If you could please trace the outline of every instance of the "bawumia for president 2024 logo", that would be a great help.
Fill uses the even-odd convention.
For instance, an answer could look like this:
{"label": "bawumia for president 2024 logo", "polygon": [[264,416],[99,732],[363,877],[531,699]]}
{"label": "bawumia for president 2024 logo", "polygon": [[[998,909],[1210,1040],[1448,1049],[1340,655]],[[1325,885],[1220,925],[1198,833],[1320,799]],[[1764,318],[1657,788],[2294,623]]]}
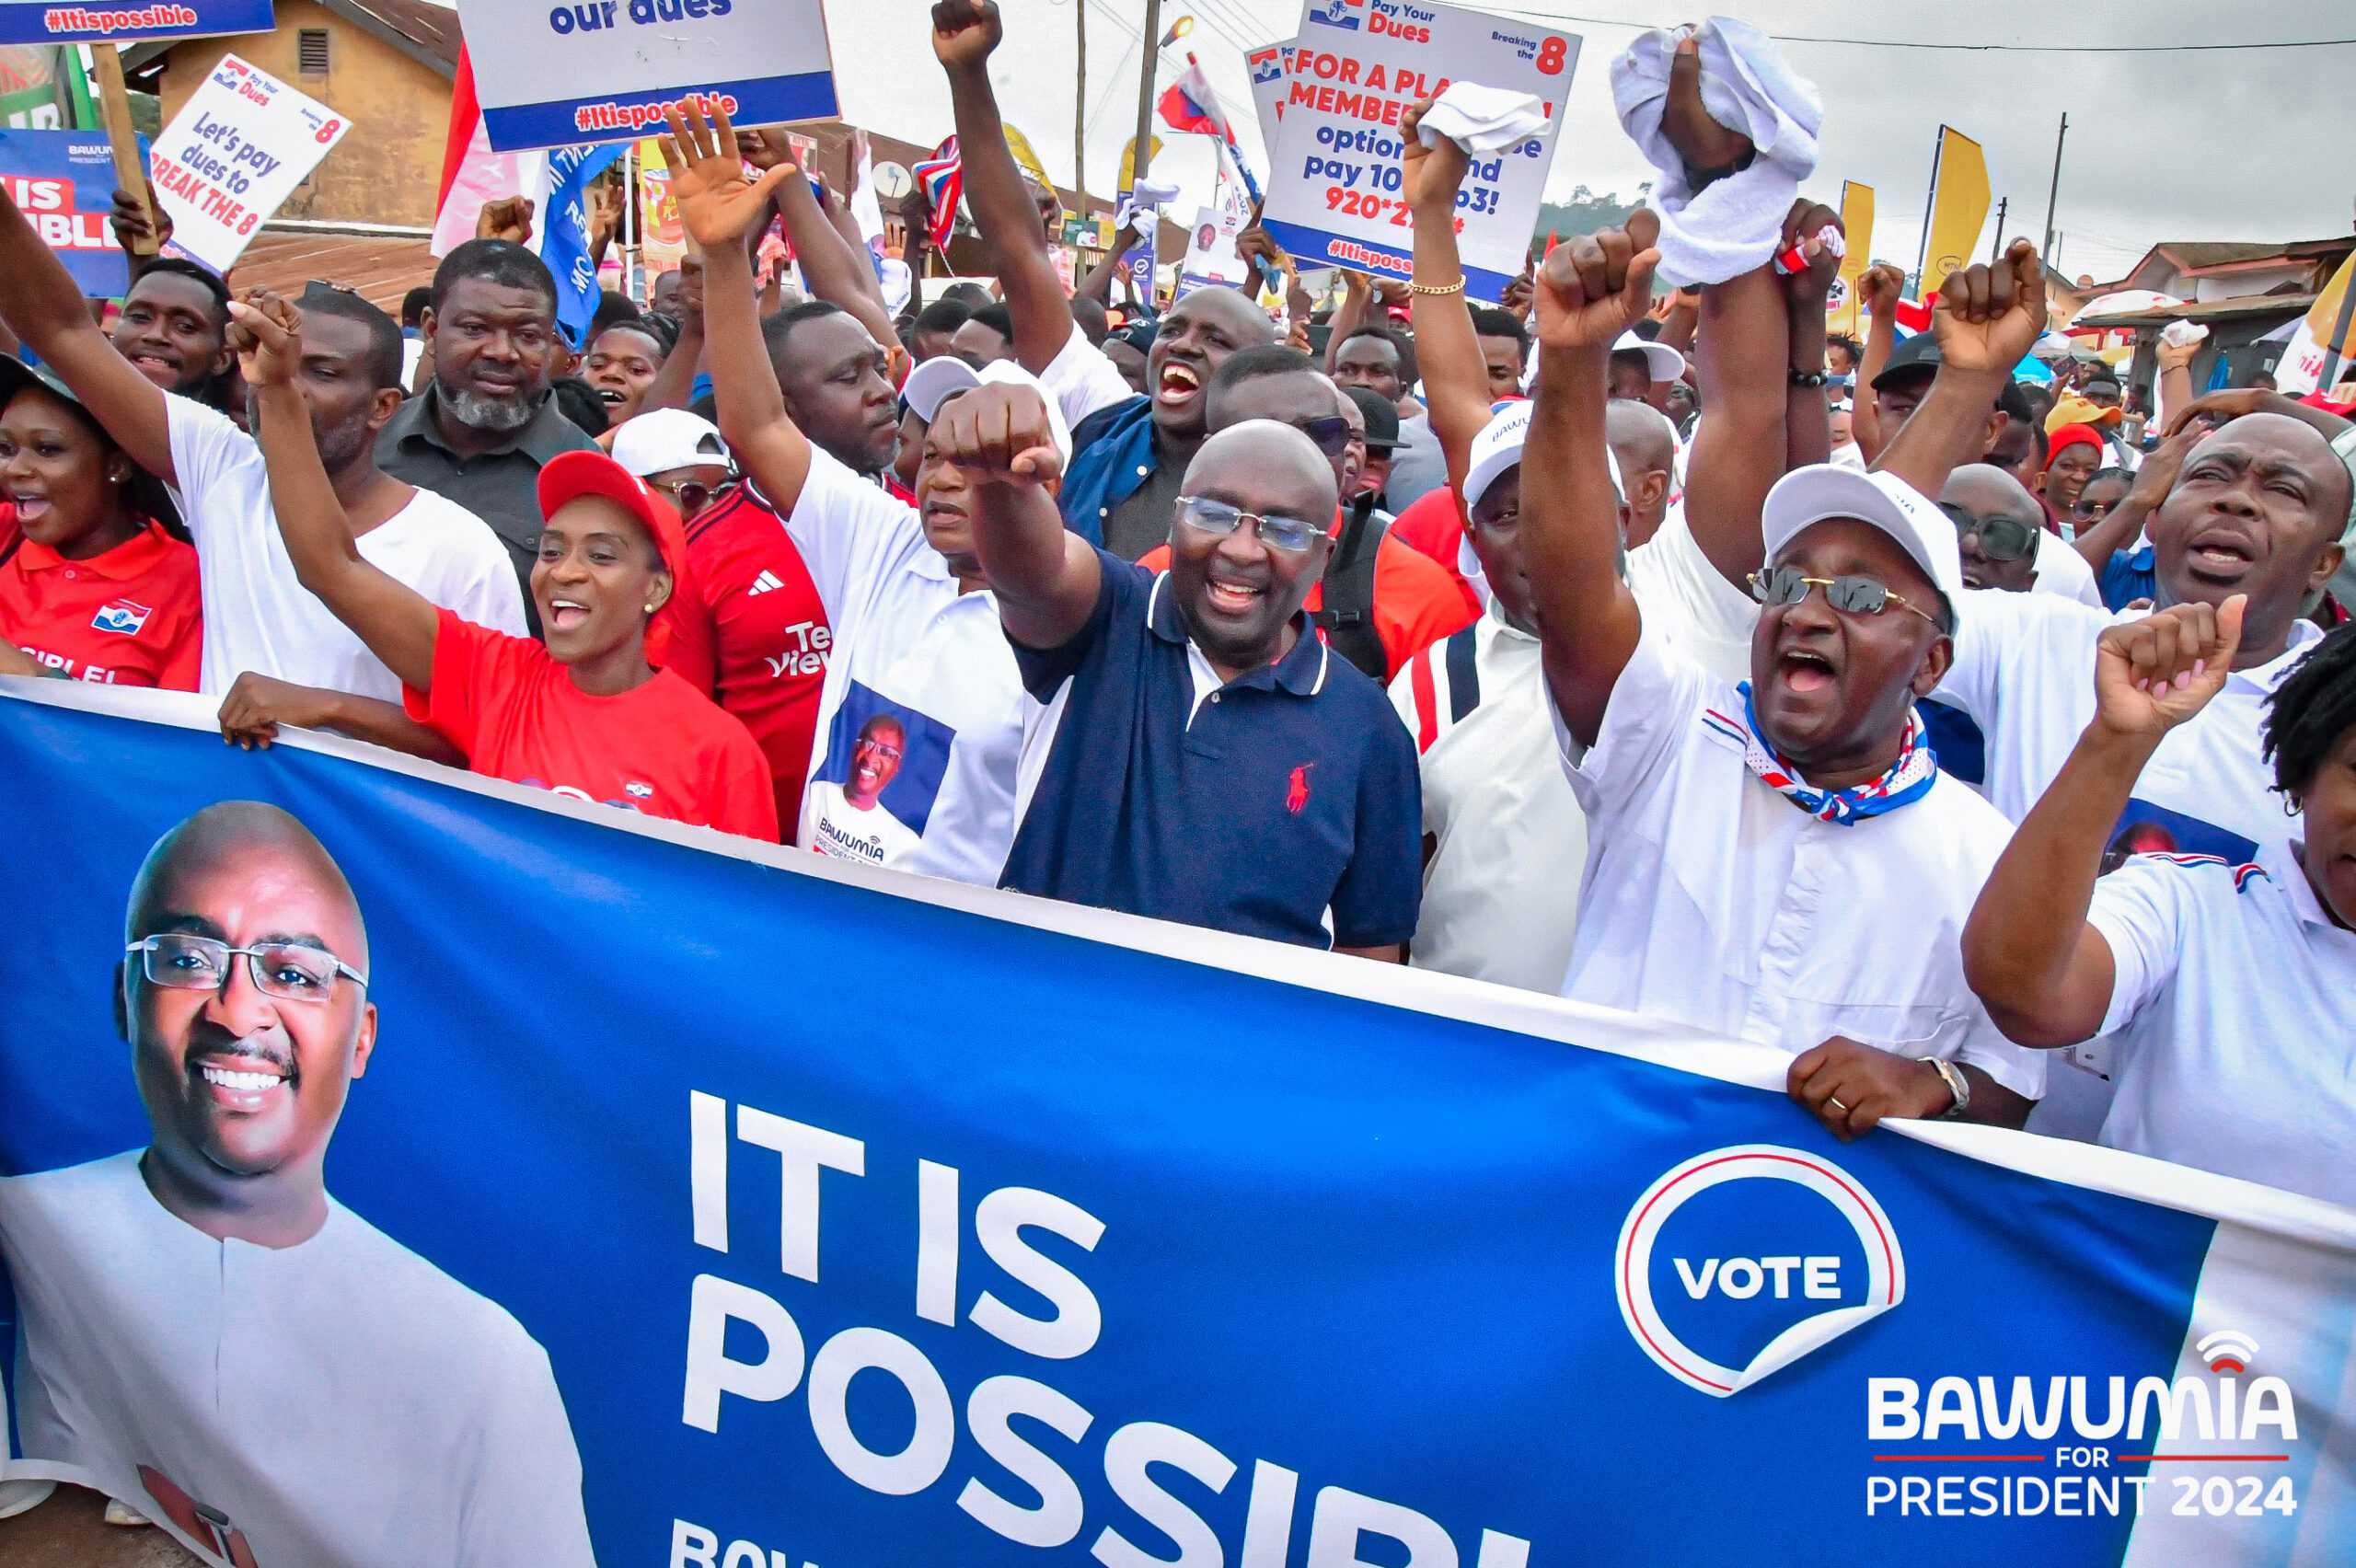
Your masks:
{"label": "bawumia for president 2024 logo", "polygon": [[1776,1145],[1727,1147],[1695,1156],[1662,1175],[1631,1205],[1614,1260],[1616,1294],[1623,1319],[1643,1353],[1680,1382],[1715,1397],[1730,1396],[1898,1305],[1905,1294],[1903,1253],[1887,1216],[1857,1179],[1822,1157]]}

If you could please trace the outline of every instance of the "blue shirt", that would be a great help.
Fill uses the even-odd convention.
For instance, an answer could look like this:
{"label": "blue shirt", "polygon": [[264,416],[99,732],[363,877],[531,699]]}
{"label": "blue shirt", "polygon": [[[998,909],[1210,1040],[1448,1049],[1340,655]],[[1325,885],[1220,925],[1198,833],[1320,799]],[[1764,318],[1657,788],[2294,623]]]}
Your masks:
{"label": "blue shirt", "polygon": [[1414,744],[1380,686],[1328,650],[1302,616],[1295,646],[1277,663],[1243,674],[1197,698],[1194,651],[1166,573],[1151,574],[1099,549],[1103,585],[1089,622],[1057,650],[1013,649],[1025,688],[1043,708],[1025,740],[1022,775],[1035,778],[1000,884],[1016,891],[1313,947],[1377,947],[1410,940],[1420,904],[1420,783]]}
{"label": "blue shirt", "polygon": [[1103,544],[1105,515],[1140,488],[1161,465],[1152,440],[1151,399],[1140,394],[1089,415],[1073,432],[1074,457],[1068,466],[1059,491],[1059,506],[1068,528],[1092,545]]}
{"label": "blue shirt", "polygon": [[2098,589],[2106,607],[2115,612],[2122,610],[2136,601],[2154,599],[2156,580],[2154,547],[2147,543],[2133,551],[2114,551],[2099,575]]}

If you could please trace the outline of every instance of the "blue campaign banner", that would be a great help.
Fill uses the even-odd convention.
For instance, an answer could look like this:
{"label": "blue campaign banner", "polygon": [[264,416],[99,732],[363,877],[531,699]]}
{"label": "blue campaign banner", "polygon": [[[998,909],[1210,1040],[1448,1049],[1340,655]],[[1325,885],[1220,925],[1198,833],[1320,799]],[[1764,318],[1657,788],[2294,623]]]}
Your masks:
{"label": "blue campaign banner", "polygon": [[266,754],[225,749],[202,698],[0,680],[0,771],[14,786],[0,864],[22,912],[0,954],[0,1243],[13,1293],[12,1475],[73,1477],[121,1495],[216,1561],[263,1564],[619,1564],[854,1568],[1038,1562],[1309,1568],[1552,1568],[1575,1563],[2333,1563],[2356,1558],[2356,1468],[2348,1421],[2356,1213],[2112,1152],[1945,1124],[1836,1143],[1778,1092],[1783,1057],[1502,988],[821,860],[289,732]]}
{"label": "blue campaign banner", "polygon": [[558,322],[576,349],[586,352],[588,332],[601,297],[595,267],[589,254],[586,196],[592,183],[623,156],[624,145],[584,144],[560,148],[550,155],[548,210],[539,252],[559,285]]}
{"label": "blue campaign banner", "polygon": [[274,26],[272,0],[137,0],[133,3],[59,4],[52,0],[0,0],[0,43],[133,42],[141,40],[271,31]]}
{"label": "blue campaign banner", "polygon": [[[0,175],[26,218],[68,270],[86,296],[103,299],[121,295],[128,288],[128,262],[109,229],[115,178],[110,144],[103,132],[0,130]],[[142,160],[147,151],[141,138]]]}

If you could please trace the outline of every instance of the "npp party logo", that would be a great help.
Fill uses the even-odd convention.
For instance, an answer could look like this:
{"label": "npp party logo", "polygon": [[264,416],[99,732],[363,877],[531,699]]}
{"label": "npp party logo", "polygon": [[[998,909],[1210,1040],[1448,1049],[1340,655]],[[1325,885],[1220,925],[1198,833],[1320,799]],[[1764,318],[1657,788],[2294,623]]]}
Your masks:
{"label": "npp party logo", "polygon": [[1894,1307],[1904,1298],[1903,1253],[1888,1217],[1861,1182],[1820,1156],[1787,1147],[1745,1144],[1697,1155],[1662,1175],[1632,1205],[1615,1255],[1615,1288],[1623,1320],[1643,1353],[1681,1383],[1715,1397],[1729,1397]]}

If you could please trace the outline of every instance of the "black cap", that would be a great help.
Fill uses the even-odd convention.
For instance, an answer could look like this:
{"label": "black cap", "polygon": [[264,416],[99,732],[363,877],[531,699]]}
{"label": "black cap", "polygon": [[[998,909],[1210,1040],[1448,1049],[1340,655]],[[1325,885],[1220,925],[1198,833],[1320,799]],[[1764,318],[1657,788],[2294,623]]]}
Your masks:
{"label": "black cap", "polygon": [[1395,406],[1391,401],[1363,386],[1353,386],[1343,389],[1361,411],[1366,426],[1365,443],[1369,452],[1388,453],[1395,450],[1402,444],[1399,439],[1400,423]]}
{"label": "black cap", "polygon": [[1893,380],[1924,370],[1935,372],[1942,363],[1942,357],[1934,335],[1927,330],[1901,340],[1895,347],[1887,364],[1871,385],[1876,391],[1886,389]]}

